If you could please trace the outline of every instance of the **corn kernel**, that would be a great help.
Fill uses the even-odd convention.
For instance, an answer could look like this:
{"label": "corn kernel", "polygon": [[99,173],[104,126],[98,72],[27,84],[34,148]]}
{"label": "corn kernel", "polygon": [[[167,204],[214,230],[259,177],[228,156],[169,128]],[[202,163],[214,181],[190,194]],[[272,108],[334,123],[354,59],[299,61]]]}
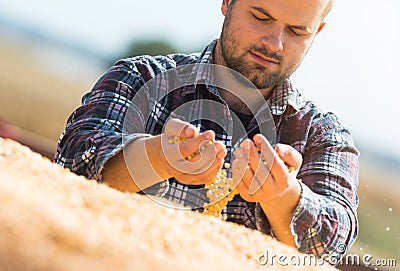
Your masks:
{"label": "corn kernel", "polygon": [[[230,168],[230,163],[225,163],[222,169],[220,169],[214,178],[205,184],[205,188],[207,189],[206,196],[209,198],[210,204],[204,204],[204,214],[215,216],[224,220],[228,219],[226,214],[222,215],[222,211],[226,206],[234,197],[238,193],[237,189],[233,187],[233,182],[232,178],[228,178],[226,169]],[[174,139],[169,140],[169,144],[176,144],[185,141],[177,136],[175,136]],[[187,160],[191,160],[199,151],[186,157]],[[214,144],[212,140],[208,141],[208,145]],[[200,150],[204,150],[204,145]]]}

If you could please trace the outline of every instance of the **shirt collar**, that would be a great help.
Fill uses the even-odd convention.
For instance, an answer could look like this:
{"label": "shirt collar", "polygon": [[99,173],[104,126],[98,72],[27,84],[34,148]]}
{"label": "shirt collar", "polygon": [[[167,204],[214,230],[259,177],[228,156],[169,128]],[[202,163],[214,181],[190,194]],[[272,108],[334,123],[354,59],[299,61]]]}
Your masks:
{"label": "shirt collar", "polygon": [[196,75],[196,84],[199,82],[212,82],[213,78],[212,73],[210,68],[210,64],[213,64],[213,52],[218,40],[216,39],[215,39],[206,47],[200,55],[199,59],[196,66],[195,77]]}
{"label": "shirt collar", "polygon": [[292,108],[297,112],[301,107],[304,102],[304,98],[302,94],[295,88],[290,78],[285,80],[282,84],[276,87],[272,92],[270,97],[267,101],[273,115],[282,115],[286,110],[289,105]]}
{"label": "shirt collar", "polygon": [[[194,86],[200,84],[211,85],[215,85],[213,80],[211,64],[213,63],[213,52],[218,40],[215,39],[200,53],[196,61],[188,65],[192,66],[188,68],[190,69],[190,73],[187,78],[188,82],[194,82]],[[183,89],[184,94],[192,94],[196,91],[196,87],[192,88],[193,87],[188,87]]]}

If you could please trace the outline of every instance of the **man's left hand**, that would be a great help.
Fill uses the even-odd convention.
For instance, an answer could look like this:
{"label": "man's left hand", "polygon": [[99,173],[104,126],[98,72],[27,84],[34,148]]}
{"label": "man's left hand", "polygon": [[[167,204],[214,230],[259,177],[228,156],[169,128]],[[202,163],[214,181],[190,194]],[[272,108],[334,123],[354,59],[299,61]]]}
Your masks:
{"label": "man's left hand", "polygon": [[277,144],[274,150],[266,138],[259,134],[254,136],[254,142],[249,139],[245,140],[235,152],[235,159],[232,164],[234,182],[236,183],[240,194],[243,199],[250,202],[258,202],[267,216],[277,238],[286,243],[294,244],[290,233],[290,222],[294,211],[299,201],[301,193],[301,187],[299,181],[296,176],[302,163],[302,157],[300,153],[291,146],[283,144]]}

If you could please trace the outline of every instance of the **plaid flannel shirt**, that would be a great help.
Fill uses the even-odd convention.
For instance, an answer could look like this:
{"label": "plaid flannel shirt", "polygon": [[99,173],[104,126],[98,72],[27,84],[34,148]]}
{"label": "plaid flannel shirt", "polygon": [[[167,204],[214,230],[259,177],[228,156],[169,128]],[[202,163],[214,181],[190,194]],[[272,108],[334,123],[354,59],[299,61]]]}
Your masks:
{"label": "plaid flannel shirt", "polygon": [[[325,113],[312,102],[307,100],[296,90],[289,79],[281,85],[276,87],[267,102],[271,109],[276,129],[276,142],[289,144],[303,155],[303,163],[298,173],[302,190],[300,200],[291,220],[291,229],[296,245],[300,251],[317,255],[337,253],[339,246],[342,254],[344,245],[348,249],[355,240],[358,232],[358,223],[356,211],[358,203],[357,189],[358,183],[358,152],[354,145],[349,130],[344,127],[333,113]],[[59,140],[55,161],[59,164],[78,174],[101,181],[104,164],[133,140],[146,136],[160,134],[167,119],[177,107],[187,102],[207,99],[219,102],[225,106],[224,115],[226,122],[233,121],[229,109],[220,96],[217,88],[200,84],[180,88],[168,94],[160,100],[148,93],[144,102],[151,112],[147,120],[139,111],[135,111],[137,115],[129,116],[132,121],[140,122],[143,130],[123,136],[123,124],[129,106],[137,91],[147,82],[159,74],[187,64],[212,63],[212,53],[217,41],[213,41],[202,53],[188,55],[178,54],[157,57],[143,56],[120,60],[102,76],[90,92],[83,97],[83,104],[69,116],[66,128]],[[259,204],[247,202],[237,195],[223,211],[227,216],[228,220],[271,235],[271,227]],[[148,193],[154,193],[187,206],[201,206],[208,201],[203,190],[184,185],[172,178],[148,189]],[[231,159],[232,143],[232,136],[215,124],[201,119],[202,111],[207,110],[212,112],[214,108],[204,108],[202,103],[191,103],[190,112],[200,118],[191,122],[202,131],[210,129],[215,131],[216,140],[221,140],[227,147],[228,152],[227,159]],[[197,82],[201,82],[207,74],[194,70]],[[124,136],[130,140],[123,140]]]}

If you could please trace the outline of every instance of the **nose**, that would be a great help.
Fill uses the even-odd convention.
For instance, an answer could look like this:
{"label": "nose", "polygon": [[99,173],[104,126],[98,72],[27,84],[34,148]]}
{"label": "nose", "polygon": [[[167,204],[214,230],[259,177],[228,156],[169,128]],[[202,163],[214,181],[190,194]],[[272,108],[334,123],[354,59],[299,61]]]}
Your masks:
{"label": "nose", "polygon": [[265,33],[264,34],[261,40],[262,44],[266,47],[272,52],[278,52],[283,50],[283,39],[282,41],[283,35],[283,28],[279,26],[274,26]]}

